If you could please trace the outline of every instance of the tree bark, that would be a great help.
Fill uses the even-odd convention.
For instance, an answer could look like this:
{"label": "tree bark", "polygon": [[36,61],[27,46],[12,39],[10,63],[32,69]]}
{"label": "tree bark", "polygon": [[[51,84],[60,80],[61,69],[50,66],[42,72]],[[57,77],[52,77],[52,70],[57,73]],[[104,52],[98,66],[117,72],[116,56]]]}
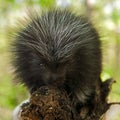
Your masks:
{"label": "tree bark", "polygon": [[97,87],[95,96],[93,97],[92,102],[82,106],[79,113],[75,111],[75,109],[72,102],[66,92],[57,88],[53,87],[44,86],[40,88],[35,92],[31,95],[30,101],[27,102],[22,104],[20,109],[21,109],[18,116],[19,116],[19,119],[17,120],[104,120],[104,115],[108,109],[109,109],[112,104],[120,104],[118,103],[108,103],[107,100],[108,95],[110,91],[111,87],[114,82],[112,79],[109,79],[104,82],[101,82],[98,87]]}

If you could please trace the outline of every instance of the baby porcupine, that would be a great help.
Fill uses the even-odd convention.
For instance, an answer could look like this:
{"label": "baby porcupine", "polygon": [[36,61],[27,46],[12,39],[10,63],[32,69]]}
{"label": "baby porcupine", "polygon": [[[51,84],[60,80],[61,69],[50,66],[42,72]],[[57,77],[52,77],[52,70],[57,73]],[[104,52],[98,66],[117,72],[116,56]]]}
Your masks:
{"label": "baby porcupine", "polygon": [[37,15],[34,17],[30,17],[31,21],[24,28],[19,31],[15,37],[15,41],[13,45],[14,62],[13,62],[16,69],[15,71],[17,75],[16,75],[21,81],[23,83],[27,86],[31,93],[39,88],[44,85],[48,85],[59,87],[66,90],[72,97],[77,99],[79,103],[84,103],[89,100],[91,96],[95,90],[95,84],[99,81],[99,77],[101,72],[101,43],[99,39],[99,36],[96,30],[88,19],[82,16],[78,16],[66,10],[49,10],[51,11],[45,12],[41,15]]}

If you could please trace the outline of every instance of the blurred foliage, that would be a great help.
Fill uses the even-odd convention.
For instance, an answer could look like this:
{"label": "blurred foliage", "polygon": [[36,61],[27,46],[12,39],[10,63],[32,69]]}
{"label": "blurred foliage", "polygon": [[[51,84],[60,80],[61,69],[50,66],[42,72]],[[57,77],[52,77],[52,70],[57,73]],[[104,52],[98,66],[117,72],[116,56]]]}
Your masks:
{"label": "blurred foliage", "polygon": [[[27,8],[40,9],[38,10],[45,9],[50,9],[56,7],[65,8],[67,7],[78,14],[84,14],[90,17],[91,21],[92,20],[99,32],[103,43],[103,66],[102,79],[104,80],[110,77],[112,77],[118,82],[112,86],[112,91],[109,97],[109,101],[120,101],[120,76],[119,78],[120,72],[120,1],[118,0],[103,0],[105,1],[97,0],[45,0],[0,0],[0,71],[0,97],[1,95],[0,104],[0,119],[5,120],[9,120],[12,111],[15,106],[28,97],[28,93],[26,89],[21,85],[14,83],[13,80],[12,67],[10,61],[11,60],[10,53],[10,43],[11,41],[9,37],[8,33],[12,33],[12,28],[14,28],[14,25],[16,21],[19,17],[23,17],[25,12]],[[3,116],[1,113],[5,112],[8,116]]]}

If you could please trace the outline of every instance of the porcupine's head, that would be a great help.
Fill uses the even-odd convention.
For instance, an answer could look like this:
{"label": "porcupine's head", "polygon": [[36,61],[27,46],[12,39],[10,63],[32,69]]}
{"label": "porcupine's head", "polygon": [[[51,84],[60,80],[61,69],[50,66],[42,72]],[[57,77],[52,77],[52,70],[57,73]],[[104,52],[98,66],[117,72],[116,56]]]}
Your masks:
{"label": "porcupine's head", "polygon": [[53,10],[39,15],[34,16],[36,17],[31,17],[31,22],[21,30],[19,31],[15,37],[15,41],[13,45],[13,51],[15,56],[14,61],[15,70],[18,78],[20,78],[23,83],[29,88],[32,89],[36,86],[40,87],[41,85],[50,84],[54,84],[59,85],[63,84],[66,78],[67,71],[71,70],[71,68],[74,69],[74,63],[75,65],[74,56],[75,54],[80,47],[80,46],[84,45],[85,40],[87,37],[91,37],[86,34],[86,33],[90,31],[90,25],[87,20],[84,18],[76,16],[73,14],[65,10],[62,11],[58,10]]}

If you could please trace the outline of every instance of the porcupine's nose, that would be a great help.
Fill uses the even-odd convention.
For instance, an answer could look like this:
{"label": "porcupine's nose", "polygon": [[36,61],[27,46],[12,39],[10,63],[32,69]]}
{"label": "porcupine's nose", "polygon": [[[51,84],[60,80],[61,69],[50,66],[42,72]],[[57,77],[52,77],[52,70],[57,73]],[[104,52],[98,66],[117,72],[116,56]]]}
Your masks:
{"label": "porcupine's nose", "polygon": [[64,76],[53,73],[53,75],[52,73],[49,77],[48,84],[53,85],[57,85],[58,86],[62,84],[63,84],[64,78]]}

